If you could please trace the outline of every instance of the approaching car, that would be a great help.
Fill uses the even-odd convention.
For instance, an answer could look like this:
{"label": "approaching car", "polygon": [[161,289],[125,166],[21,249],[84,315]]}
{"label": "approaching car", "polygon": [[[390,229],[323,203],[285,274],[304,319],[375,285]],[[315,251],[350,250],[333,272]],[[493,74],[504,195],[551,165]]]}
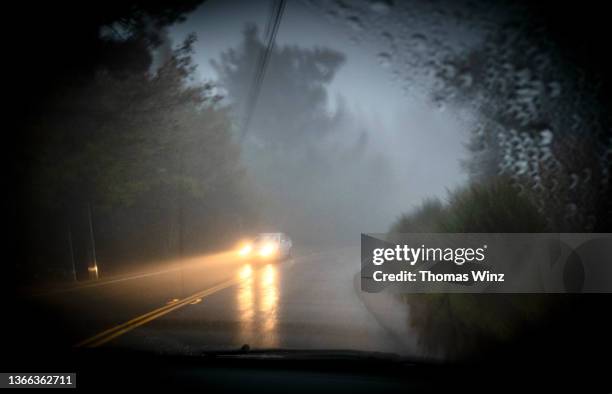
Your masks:
{"label": "approaching car", "polygon": [[239,254],[244,257],[267,259],[285,259],[291,256],[292,242],[290,238],[285,233],[261,233],[256,236],[252,242],[247,242],[243,244],[239,251]]}

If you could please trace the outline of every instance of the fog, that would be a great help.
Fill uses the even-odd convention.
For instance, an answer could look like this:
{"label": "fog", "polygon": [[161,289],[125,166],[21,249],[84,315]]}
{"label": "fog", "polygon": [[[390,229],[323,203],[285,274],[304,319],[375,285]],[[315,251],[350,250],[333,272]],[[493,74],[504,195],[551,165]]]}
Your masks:
{"label": "fog", "polygon": [[[441,107],[432,102],[429,92],[421,86],[410,91],[393,79],[391,71],[376,55],[377,42],[355,42],[346,28],[324,18],[322,12],[298,1],[288,1],[276,38],[276,47],[269,63],[247,136],[241,144],[243,158],[258,204],[263,229],[284,231],[305,242],[357,241],[360,232],[384,232],[401,213],[411,209],[427,197],[446,197],[447,190],[465,182],[467,177],[459,164],[465,157],[468,121],[466,114],[456,109]],[[267,4],[247,2],[213,2],[202,5],[183,23],[170,30],[172,40],[179,43],[190,31],[198,35],[194,58],[198,66],[198,78],[203,81],[218,81],[226,101],[230,105],[238,135],[258,53],[245,45],[245,29],[254,28],[260,46],[268,11]],[[320,84],[316,98],[307,99],[298,91],[310,82],[288,83],[287,79],[317,78],[283,64],[293,54],[294,58],[307,62],[299,53],[311,54],[313,64],[330,66],[330,78],[313,82]],[[238,55],[232,67],[240,68],[241,75],[219,66],[224,53]],[[336,64],[323,56],[316,58],[316,50],[328,50],[339,57]]]}

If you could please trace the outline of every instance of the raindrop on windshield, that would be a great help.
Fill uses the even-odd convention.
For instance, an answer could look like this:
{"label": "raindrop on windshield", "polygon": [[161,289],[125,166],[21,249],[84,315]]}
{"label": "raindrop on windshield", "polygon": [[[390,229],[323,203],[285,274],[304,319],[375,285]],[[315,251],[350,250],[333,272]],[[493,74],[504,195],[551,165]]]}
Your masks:
{"label": "raindrop on windshield", "polygon": [[392,56],[390,53],[386,52],[380,52],[377,57],[378,58],[378,62],[381,66],[385,68],[389,68],[391,65],[392,60]]}
{"label": "raindrop on windshield", "polygon": [[389,1],[372,1],[370,5],[370,9],[375,12],[381,14],[387,14],[390,10],[392,3]]}

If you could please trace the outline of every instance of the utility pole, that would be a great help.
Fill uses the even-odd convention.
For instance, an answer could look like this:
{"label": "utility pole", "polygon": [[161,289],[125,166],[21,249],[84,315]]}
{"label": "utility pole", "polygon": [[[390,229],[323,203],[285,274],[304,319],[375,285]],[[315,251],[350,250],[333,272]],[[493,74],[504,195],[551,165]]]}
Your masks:
{"label": "utility pole", "polygon": [[[184,194],[183,185],[179,182],[178,194],[178,240],[179,254],[180,274],[181,296],[185,298],[184,262]],[[183,147],[179,145],[179,176],[181,180],[184,175],[184,151]],[[178,144],[182,144],[180,140]]]}
{"label": "utility pole", "polygon": [[93,280],[97,280],[99,276],[97,261],[96,254],[95,242],[93,226],[92,215],[91,205],[92,204],[88,203],[88,214],[89,222],[90,234],[92,253],[92,264],[88,268],[89,274],[89,278]]}
{"label": "utility pole", "polygon": [[68,233],[68,237],[70,253],[72,269],[72,273],[73,281],[76,282],[77,280],[76,270],[74,253],[72,237],[71,228],[69,228]]}

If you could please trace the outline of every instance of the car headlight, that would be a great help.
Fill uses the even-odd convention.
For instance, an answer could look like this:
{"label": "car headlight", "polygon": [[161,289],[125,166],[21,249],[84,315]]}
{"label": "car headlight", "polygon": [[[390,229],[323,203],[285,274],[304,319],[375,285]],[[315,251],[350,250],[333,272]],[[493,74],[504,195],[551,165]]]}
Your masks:
{"label": "car headlight", "polygon": [[245,244],[239,249],[239,253],[241,256],[245,256],[249,255],[252,251],[252,245],[250,244]]}
{"label": "car headlight", "polygon": [[267,243],[263,245],[259,251],[260,256],[265,257],[267,257],[272,255],[277,252],[277,247],[275,244],[271,243]]}

